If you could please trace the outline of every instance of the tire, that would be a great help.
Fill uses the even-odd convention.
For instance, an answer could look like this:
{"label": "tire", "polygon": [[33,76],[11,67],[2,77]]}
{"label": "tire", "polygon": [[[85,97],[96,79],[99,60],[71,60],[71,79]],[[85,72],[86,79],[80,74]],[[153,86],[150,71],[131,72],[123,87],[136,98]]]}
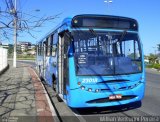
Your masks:
{"label": "tire", "polygon": [[56,90],[56,78],[54,74],[52,76],[52,87],[55,92]]}
{"label": "tire", "polygon": [[39,76],[41,81],[43,81],[44,80],[42,76],[40,64],[39,66]]}

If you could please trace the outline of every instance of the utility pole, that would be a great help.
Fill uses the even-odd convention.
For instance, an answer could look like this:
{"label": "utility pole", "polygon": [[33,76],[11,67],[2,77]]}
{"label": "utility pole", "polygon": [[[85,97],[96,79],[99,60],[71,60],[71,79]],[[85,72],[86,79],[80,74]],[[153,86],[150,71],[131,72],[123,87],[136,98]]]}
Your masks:
{"label": "utility pole", "polygon": [[17,68],[15,67],[17,67],[16,63],[17,55],[17,1],[15,0],[14,11],[13,9],[14,19],[14,39],[13,37],[14,43],[14,47],[13,60],[13,67]]}

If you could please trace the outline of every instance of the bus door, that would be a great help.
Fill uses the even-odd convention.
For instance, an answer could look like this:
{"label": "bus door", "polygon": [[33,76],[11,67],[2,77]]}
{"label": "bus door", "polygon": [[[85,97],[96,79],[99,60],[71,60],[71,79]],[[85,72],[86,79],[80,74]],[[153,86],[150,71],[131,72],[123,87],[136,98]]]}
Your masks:
{"label": "bus door", "polygon": [[43,78],[45,78],[46,66],[46,40],[43,44],[43,50],[44,48],[43,53],[43,69],[42,67],[43,71]]}
{"label": "bus door", "polygon": [[67,39],[67,35],[66,37],[63,33],[63,35],[60,35],[59,38],[58,53],[58,77],[59,83],[58,85],[59,93],[65,95],[66,93],[66,84],[68,81],[68,44],[69,40]]}

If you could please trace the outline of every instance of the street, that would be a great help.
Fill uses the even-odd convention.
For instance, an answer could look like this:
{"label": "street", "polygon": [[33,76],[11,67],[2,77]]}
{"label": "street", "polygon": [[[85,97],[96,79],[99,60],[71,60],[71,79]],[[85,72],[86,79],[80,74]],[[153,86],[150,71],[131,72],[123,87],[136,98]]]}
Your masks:
{"label": "street", "polygon": [[143,111],[151,115],[155,115],[156,117],[156,115],[160,116],[160,95],[159,91],[160,87],[160,73],[158,73],[152,70],[147,70],[146,77],[147,82],[146,83],[146,90],[145,95],[141,109]]}

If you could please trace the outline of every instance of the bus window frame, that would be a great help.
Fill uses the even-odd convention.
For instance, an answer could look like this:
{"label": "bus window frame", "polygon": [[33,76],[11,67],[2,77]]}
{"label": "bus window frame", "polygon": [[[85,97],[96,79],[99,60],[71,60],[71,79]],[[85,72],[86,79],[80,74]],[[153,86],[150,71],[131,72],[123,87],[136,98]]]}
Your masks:
{"label": "bus window frame", "polygon": [[47,38],[47,51],[46,49],[47,55],[45,56],[50,56],[51,43],[51,36],[50,36],[48,37]]}
{"label": "bus window frame", "polygon": [[56,34],[56,32],[50,36],[51,38],[50,44],[51,43],[50,56],[56,57],[57,49],[57,44],[58,40],[56,40],[57,38],[55,37],[59,35]]}
{"label": "bus window frame", "polygon": [[43,43],[44,43],[45,49],[45,56],[49,56],[47,55],[48,51],[48,36]]}
{"label": "bus window frame", "polygon": [[57,45],[55,43],[52,47],[52,56],[55,57],[56,55],[57,49]]}
{"label": "bus window frame", "polygon": [[39,53],[40,51],[40,56],[44,55],[43,54],[43,45],[42,44],[44,43],[40,42]]}

